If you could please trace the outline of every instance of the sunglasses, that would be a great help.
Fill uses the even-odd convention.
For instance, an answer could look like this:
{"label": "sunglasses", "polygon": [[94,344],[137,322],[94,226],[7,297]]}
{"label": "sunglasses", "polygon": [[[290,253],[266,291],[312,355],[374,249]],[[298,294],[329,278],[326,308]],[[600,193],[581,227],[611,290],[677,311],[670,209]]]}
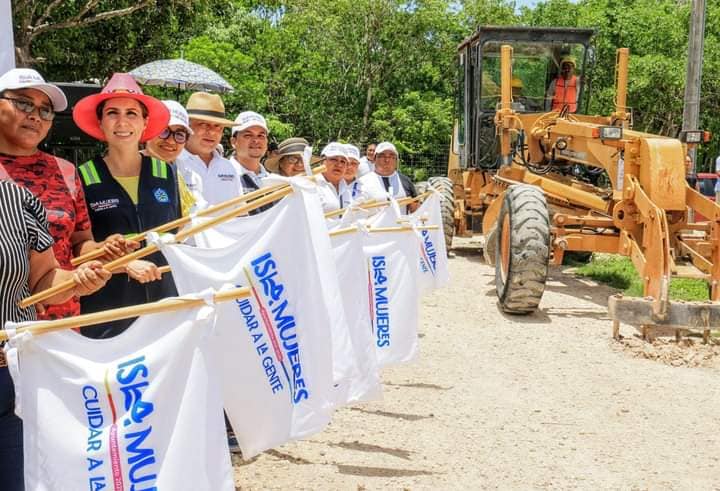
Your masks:
{"label": "sunglasses", "polygon": [[188,133],[184,130],[170,130],[170,128],[166,128],[158,137],[161,139],[166,140],[172,136],[175,142],[179,144],[182,144],[186,142],[188,137]]}
{"label": "sunglasses", "polygon": [[31,101],[22,99],[18,99],[2,96],[0,99],[4,99],[12,102],[16,109],[26,114],[32,114],[37,107],[40,118],[45,121],[51,121],[55,118],[55,113],[53,109],[47,106],[37,106]]}

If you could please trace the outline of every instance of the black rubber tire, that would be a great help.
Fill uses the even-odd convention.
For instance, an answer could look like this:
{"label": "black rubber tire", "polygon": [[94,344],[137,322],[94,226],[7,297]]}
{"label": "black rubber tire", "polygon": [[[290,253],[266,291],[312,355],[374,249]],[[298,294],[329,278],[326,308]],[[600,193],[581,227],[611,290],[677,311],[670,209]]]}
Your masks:
{"label": "black rubber tire", "polygon": [[449,177],[432,177],[428,179],[428,184],[440,192],[443,198],[440,203],[446,247],[448,253],[451,248],[455,230],[454,215],[454,209],[455,205],[453,183]]}
{"label": "black rubber tire", "polygon": [[[500,305],[504,312],[512,314],[526,314],[534,312],[538,307],[543,294],[547,278],[550,252],[550,225],[547,204],[543,192],[537,187],[525,185],[516,185],[510,187],[506,193],[498,218],[496,229],[495,272],[497,293]],[[503,259],[503,247],[506,251],[506,255]]]}

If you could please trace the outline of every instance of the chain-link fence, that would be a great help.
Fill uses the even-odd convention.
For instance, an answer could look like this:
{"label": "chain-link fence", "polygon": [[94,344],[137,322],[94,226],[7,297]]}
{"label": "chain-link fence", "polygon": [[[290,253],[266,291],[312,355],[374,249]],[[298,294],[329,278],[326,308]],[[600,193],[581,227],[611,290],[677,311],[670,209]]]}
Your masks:
{"label": "chain-link fence", "polygon": [[434,152],[418,153],[400,152],[400,162],[401,172],[407,175],[415,182],[424,181],[433,176],[447,176],[448,158],[449,147]]}

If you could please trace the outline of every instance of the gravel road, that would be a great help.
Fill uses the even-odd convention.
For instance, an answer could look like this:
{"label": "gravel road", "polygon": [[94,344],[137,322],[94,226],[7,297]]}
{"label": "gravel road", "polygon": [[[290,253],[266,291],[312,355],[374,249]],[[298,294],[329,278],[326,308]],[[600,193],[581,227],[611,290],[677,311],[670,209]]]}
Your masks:
{"label": "gravel road", "polygon": [[720,347],[682,346],[677,366],[651,353],[657,349],[635,340],[634,330],[623,325],[624,343],[613,341],[605,304],[612,290],[553,268],[539,312],[527,317],[505,316],[497,309],[492,270],[475,249],[458,250],[450,261],[452,279],[450,286],[423,299],[420,333],[421,354],[415,363],[384,371],[384,401],[337,411],[330,428],[308,440],[288,444],[247,461],[234,459],[236,484],[240,490],[281,489],[338,490],[411,489],[657,489],[720,490],[720,352]]}

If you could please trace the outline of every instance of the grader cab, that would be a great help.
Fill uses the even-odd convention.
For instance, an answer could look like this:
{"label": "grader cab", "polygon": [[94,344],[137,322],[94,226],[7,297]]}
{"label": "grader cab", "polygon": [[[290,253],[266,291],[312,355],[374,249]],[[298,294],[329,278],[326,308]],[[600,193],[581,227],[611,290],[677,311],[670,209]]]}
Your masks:
{"label": "grader cab", "polygon": [[[628,49],[617,51],[615,109],[609,116],[584,114],[589,95],[591,67],[595,58],[590,44],[593,30],[482,27],[459,46],[461,76],[460,107],[449,163],[449,178],[453,185],[455,234],[464,235],[481,232],[485,235],[485,256],[496,269],[496,287],[500,306],[505,312],[521,314],[536,311],[542,296],[550,263],[560,264],[566,252],[613,253],[630,257],[643,281],[644,298],[611,297],[608,304],[616,335],[620,321],[637,326],[664,326],[703,331],[705,336],[720,325],[720,206],[688,186],[685,179],[688,148],[709,138],[703,131],[683,132],[678,139],[632,130],[632,114],[627,105]],[[710,286],[709,302],[671,302],[667,296],[671,277],[705,278]],[[557,88],[573,85],[572,97],[557,97]],[[690,209],[707,219],[694,224],[688,219]],[[560,72],[572,64],[572,77]]]}

